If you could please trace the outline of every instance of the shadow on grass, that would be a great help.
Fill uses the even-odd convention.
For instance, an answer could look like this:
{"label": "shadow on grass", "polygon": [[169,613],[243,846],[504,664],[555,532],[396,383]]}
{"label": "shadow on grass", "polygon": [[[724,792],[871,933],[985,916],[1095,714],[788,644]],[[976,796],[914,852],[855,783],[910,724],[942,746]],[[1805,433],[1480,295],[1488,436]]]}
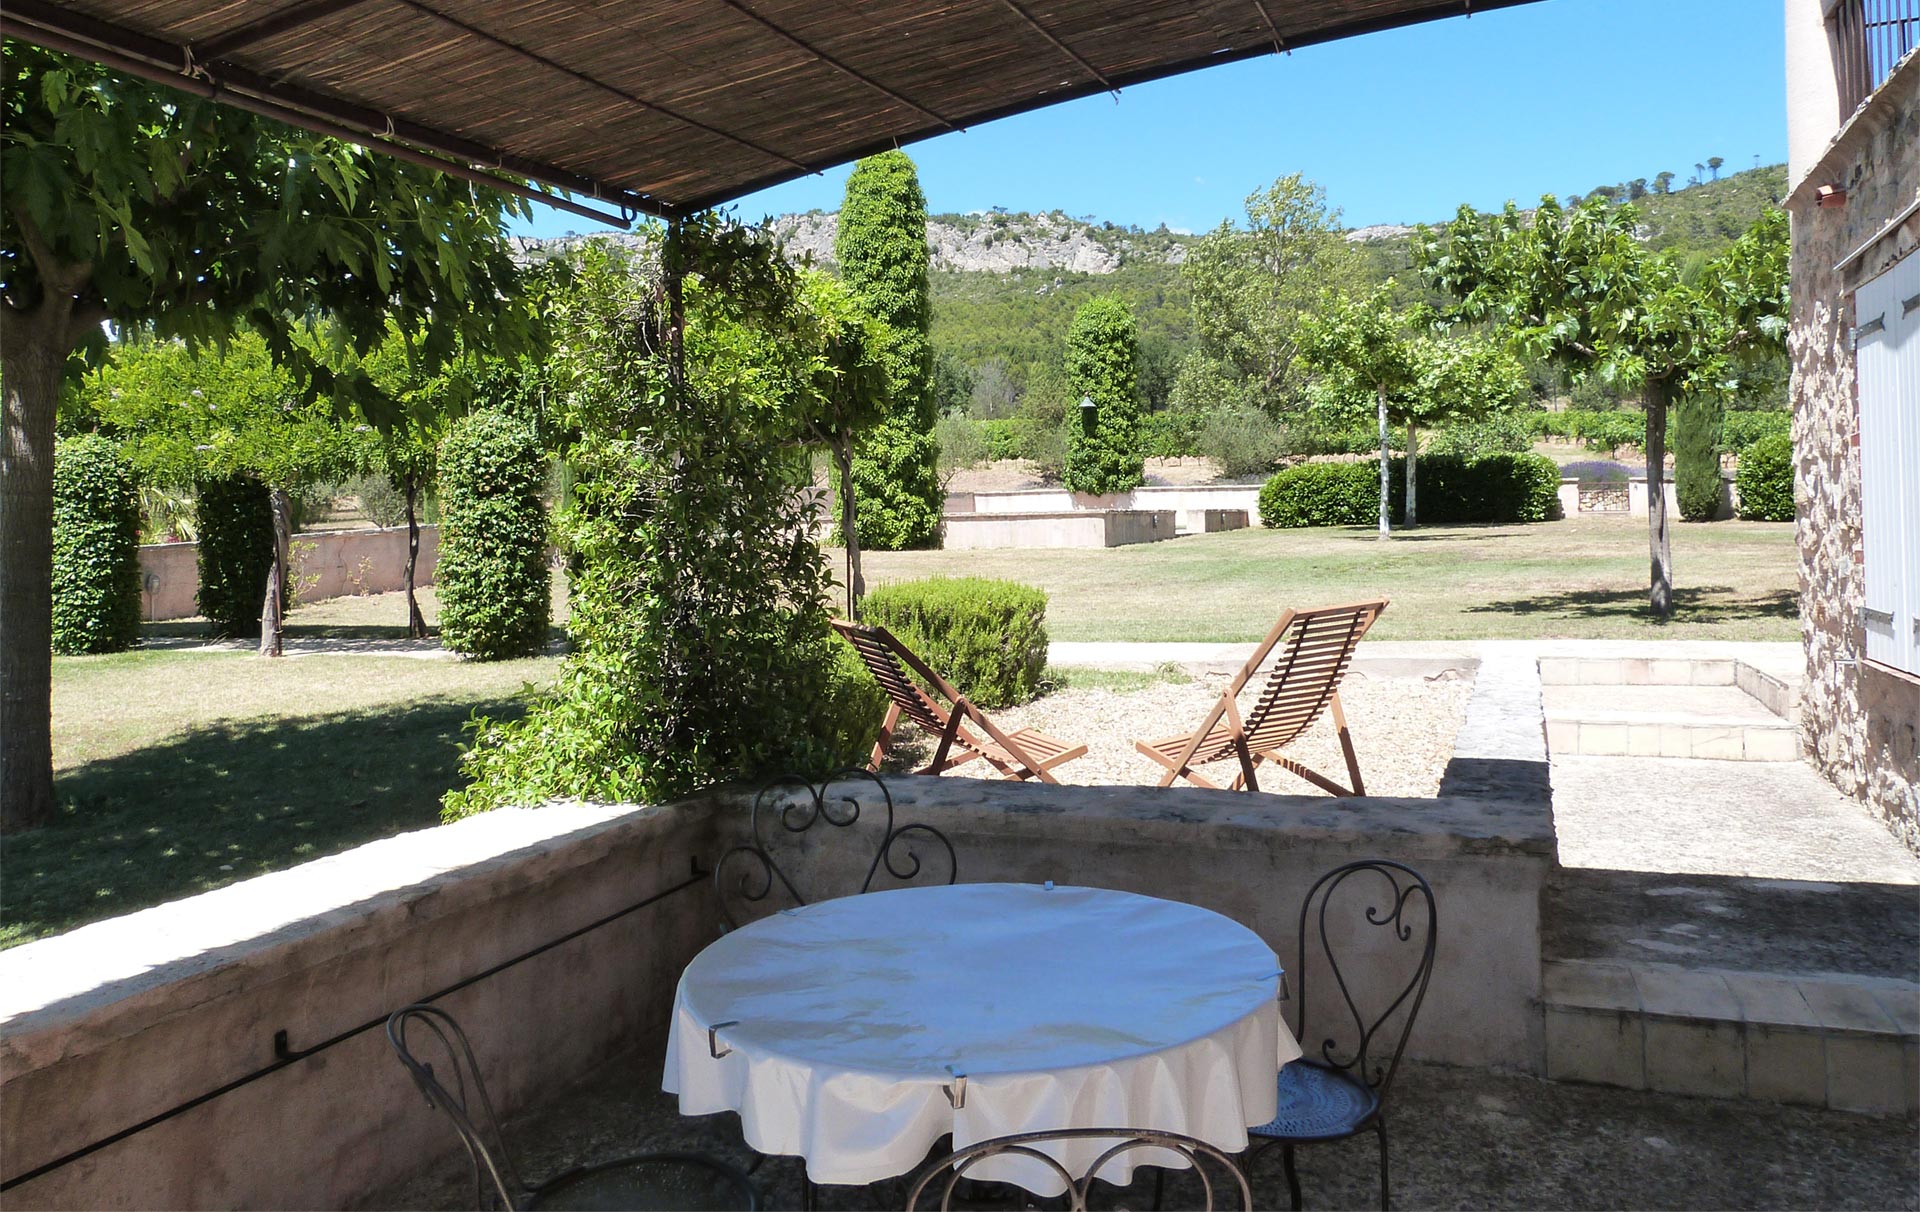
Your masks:
{"label": "shadow on grass", "polygon": [[194,894],[438,822],[440,797],[459,781],[458,759],[464,725],[473,713],[512,719],[525,709],[517,698],[483,700],[434,698],[372,711],[283,719],[243,721],[201,728],[133,753],[87,764],[56,777],[61,817],[55,824],[7,838],[0,892],[0,948]]}
{"label": "shadow on grass", "polygon": [[[1647,588],[1614,590],[1565,591],[1489,602],[1466,608],[1468,613],[1543,615],[1590,619],[1644,619],[1649,621]],[[1798,617],[1798,594],[1793,590],[1778,590],[1745,597],[1729,586],[1675,589],[1673,622],[1714,623],[1761,619],[1792,619]]]}

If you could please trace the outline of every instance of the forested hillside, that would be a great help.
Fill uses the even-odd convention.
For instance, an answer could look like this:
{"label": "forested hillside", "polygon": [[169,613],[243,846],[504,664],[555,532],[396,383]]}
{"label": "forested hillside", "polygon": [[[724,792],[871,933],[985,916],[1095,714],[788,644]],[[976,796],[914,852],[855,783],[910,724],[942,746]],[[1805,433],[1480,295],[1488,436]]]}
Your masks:
{"label": "forested hillside", "polygon": [[[954,242],[935,238],[933,343],[945,366],[949,408],[968,398],[975,416],[1005,415],[1032,380],[1049,378],[1074,312],[1088,298],[1111,291],[1133,305],[1140,324],[1145,372],[1142,385],[1153,408],[1164,406],[1174,371],[1190,344],[1189,292],[1179,267],[1197,236],[1120,227],[1087,219],[997,214],[930,216],[930,229],[993,233],[1003,256],[1036,229],[1034,261],[1059,256],[1061,233],[1068,226],[1111,254],[1116,268],[1098,274],[1051,267],[992,270],[945,268],[938,251]],[[1689,261],[1701,261],[1726,247],[1786,191],[1786,166],[1774,164],[1660,194],[1644,181],[1587,190],[1634,203],[1648,245]],[[1373,279],[1398,278],[1409,293],[1416,292],[1410,249],[1412,226],[1388,225],[1349,231],[1348,238],[1364,256]],[[1426,220],[1437,225],[1453,217],[1435,214]],[[950,254],[946,267],[966,263]]]}

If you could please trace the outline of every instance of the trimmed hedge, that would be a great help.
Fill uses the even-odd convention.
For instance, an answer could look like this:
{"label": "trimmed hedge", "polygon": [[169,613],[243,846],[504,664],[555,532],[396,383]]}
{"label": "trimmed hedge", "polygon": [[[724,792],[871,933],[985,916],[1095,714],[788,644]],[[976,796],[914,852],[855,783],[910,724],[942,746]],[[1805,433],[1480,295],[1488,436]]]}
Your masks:
{"label": "trimmed hedge", "polygon": [[[1346,463],[1305,463],[1271,476],[1260,492],[1258,505],[1262,525],[1271,528],[1366,525],[1377,521],[1379,505],[1378,458],[1370,461]],[[1400,492],[1401,478],[1394,477],[1394,492]]]}
{"label": "trimmed hedge", "polygon": [[1739,513],[1743,519],[1767,521],[1794,521],[1795,517],[1793,486],[1794,472],[1794,450],[1791,435],[1783,433],[1757,439],[1741,456],[1735,482],[1739,500]]}
{"label": "trimmed hedge", "polygon": [[[1428,523],[1526,523],[1552,520],[1560,516],[1558,492],[1561,473],[1550,458],[1529,454],[1494,454],[1472,460],[1442,455],[1424,456],[1418,461],[1416,476],[1423,520]],[[1378,458],[1350,463],[1306,463],[1274,475],[1261,490],[1259,507],[1262,524],[1271,528],[1375,525],[1379,508],[1379,465]],[[1390,465],[1389,514],[1396,519],[1404,515],[1404,459],[1393,459]]]}
{"label": "trimmed hedge", "polygon": [[141,579],[138,556],[140,513],[136,472],[112,440],[96,434],[64,439],[56,445],[53,478],[52,650],[62,654],[100,653],[124,650],[138,638]]}
{"label": "trimmed hedge", "polygon": [[1048,638],[1045,626],[1046,594],[1040,589],[1010,581],[975,578],[936,578],[881,586],[861,599],[861,618],[887,627],[935,670],[982,708],[1001,708],[1024,702],[1035,696],[1047,661]]}
{"label": "trimmed hedge", "polygon": [[447,648],[487,661],[536,653],[545,645],[550,619],[550,574],[546,559],[547,520],[540,494],[547,464],[534,427],[525,421],[496,412],[477,412],[455,422],[443,439],[439,454],[439,493],[443,518],[435,585],[440,608],[441,640]]}
{"label": "trimmed hedge", "polygon": [[244,638],[260,636],[260,615],[274,555],[274,531],[269,487],[249,475],[201,481],[197,486],[196,511],[199,528],[197,604],[216,637]]}

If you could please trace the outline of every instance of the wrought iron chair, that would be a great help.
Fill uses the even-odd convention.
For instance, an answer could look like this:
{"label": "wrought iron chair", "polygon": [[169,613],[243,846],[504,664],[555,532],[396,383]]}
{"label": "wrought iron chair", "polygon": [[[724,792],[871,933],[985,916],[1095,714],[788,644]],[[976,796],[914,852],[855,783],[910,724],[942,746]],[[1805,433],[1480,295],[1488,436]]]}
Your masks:
{"label": "wrought iron chair", "polygon": [[[1319,947],[1358,1037],[1344,1047],[1330,1034],[1305,1056],[1282,1067],[1278,1076],[1278,1113],[1272,1122],[1248,1130],[1265,1141],[1258,1151],[1279,1144],[1293,1209],[1302,1207],[1302,1193],[1295,1160],[1296,1145],[1350,1138],[1369,1128],[1378,1138],[1382,1209],[1389,1208],[1389,1149],[1384,1104],[1426,990],[1434,961],[1438,927],[1432,887],[1420,874],[1398,862],[1376,859],[1347,863],[1326,873],[1310,888],[1301,910],[1297,951],[1297,1039],[1308,1045],[1308,925],[1317,920]],[[1403,986],[1389,976],[1387,991],[1398,990],[1381,1013],[1369,1021],[1355,1002],[1352,973],[1343,970],[1328,935],[1328,911],[1337,893],[1355,876],[1362,877],[1349,894],[1372,890],[1362,901],[1364,923],[1385,929],[1386,946],[1404,947],[1411,973]],[[1409,921],[1409,909],[1424,906],[1424,922]],[[1382,1063],[1383,1044],[1391,1041],[1391,1053]]]}
{"label": "wrought iron chair", "polygon": [[[1086,1212],[1092,1184],[1101,1170],[1118,1157],[1133,1150],[1158,1149],[1179,1154],[1198,1177],[1204,1194],[1204,1210],[1231,1207],[1250,1212],[1254,1207],[1250,1185],[1244,1172],[1231,1156],[1202,1140],[1175,1133],[1133,1128],[1090,1128],[1030,1132],[983,1140],[926,1165],[913,1182],[906,1206],[909,1212],[917,1212],[928,1189],[939,1186],[941,1212],[952,1208],[956,1188],[969,1169],[988,1158],[1011,1156],[1026,1157],[1051,1170],[1064,1186],[1068,1212]],[[1110,1139],[1117,1142],[1101,1152],[1079,1177],[1039,1146],[1053,1142]],[[1159,1207],[1164,1167],[1156,1176],[1155,1207]],[[1234,1203],[1216,1203],[1216,1187],[1224,1197],[1238,1196]]]}
{"label": "wrought iron chair", "polygon": [[803,835],[818,824],[851,831],[861,820],[862,806],[846,783],[870,782],[879,792],[884,810],[884,825],[857,893],[869,892],[883,871],[894,880],[906,883],[922,877],[927,871],[921,852],[945,854],[946,885],[957,882],[957,858],[951,842],[937,828],[919,823],[896,825],[894,805],[884,780],[865,769],[851,768],[836,772],[816,786],[797,775],[784,776],[769,783],[755,795],[749,821],[749,840],[726,851],[714,866],[715,889],[727,930],[741,924],[733,905],[766,901],[778,887],[798,905],[810,903],[770,848],[767,817],[776,817],[780,830],[789,835]]}
{"label": "wrought iron chair", "polygon": [[[718,1159],[687,1151],[646,1153],[570,1169],[536,1185],[524,1183],[515,1167],[467,1037],[451,1015],[437,1007],[415,1003],[392,1013],[387,1022],[387,1038],[431,1108],[444,1112],[452,1122],[473,1163],[476,1208],[531,1209],[758,1209],[758,1194],[744,1172]],[[409,1037],[410,1028],[425,1034],[423,1050],[434,1047],[444,1060],[445,1081],[432,1064],[420,1060]]]}

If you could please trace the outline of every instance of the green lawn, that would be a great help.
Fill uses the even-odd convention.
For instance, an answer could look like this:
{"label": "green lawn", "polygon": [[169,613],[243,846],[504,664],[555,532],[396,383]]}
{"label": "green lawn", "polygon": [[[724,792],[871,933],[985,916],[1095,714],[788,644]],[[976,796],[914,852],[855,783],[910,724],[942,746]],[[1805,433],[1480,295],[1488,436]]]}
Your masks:
{"label": "green lawn", "polygon": [[[339,654],[263,662],[242,652],[143,651],[112,656],[55,659],[54,746],[62,819],[52,827],[7,838],[0,890],[0,948],[215,887],[437,821],[439,797],[458,780],[457,752],[471,714],[514,714],[521,687],[551,680],[554,658],[492,664]],[[1395,603],[1372,633],[1383,640],[1512,637],[1794,639],[1797,634],[1793,527],[1729,522],[1674,530],[1680,609],[1674,623],[1656,628],[1645,616],[1646,531],[1632,521],[1585,519],[1534,527],[1424,527],[1382,544],[1368,530],[1240,531],[1109,550],[873,553],[866,558],[872,583],[942,574],[1009,577],[1046,587],[1054,639],[1250,641],[1260,637],[1284,607],[1388,596]],[[316,602],[289,618],[292,641],[402,638],[405,614],[400,594]],[[1177,674],[1053,670],[1051,684],[1126,691]],[[149,637],[178,640],[202,633],[199,623],[148,624]],[[555,620],[564,620],[564,589],[557,584]],[[432,623],[436,606],[428,590],[422,607]]]}
{"label": "green lawn", "polygon": [[463,726],[475,711],[498,716],[519,710],[514,697],[524,684],[550,680],[556,661],[544,659],[489,664],[382,657],[318,656],[267,662],[243,654],[147,651],[55,660],[54,743],[60,822],[6,839],[0,893],[0,947],[227,884],[437,821],[439,798],[456,781]]}
{"label": "green lawn", "polygon": [[1674,525],[1677,612],[1668,625],[1653,625],[1646,612],[1648,552],[1644,520],[1585,518],[1530,526],[1432,526],[1401,533],[1384,543],[1366,528],[1278,531],[1257,528],[1102,550],[999,550],[866,553],[863,570],[870,585],[936,575],[1005,577],[1047,589],[1049,633],[1056,640],[1257,641],[1284,608],[1388,597],[1394,603],[1370,634],[1384,640],[1539,638],[1797,640],[1795,529],[1791,525],[1738,522]]}

